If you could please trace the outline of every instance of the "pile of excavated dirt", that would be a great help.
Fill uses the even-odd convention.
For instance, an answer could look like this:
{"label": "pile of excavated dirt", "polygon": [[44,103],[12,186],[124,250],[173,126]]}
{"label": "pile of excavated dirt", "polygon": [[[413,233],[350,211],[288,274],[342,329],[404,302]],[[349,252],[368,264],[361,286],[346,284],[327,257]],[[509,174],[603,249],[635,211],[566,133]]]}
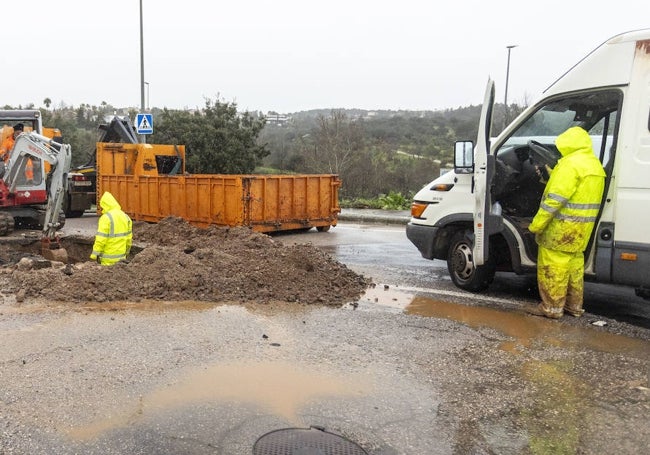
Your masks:
{"label": "pile of excavated dirt", "polygon": [[[156,224],[134,223],[134,247],[128,261],[109,267],[101,266],[84,258],[91,250],[91,239],[85,239],[86,245],[82,248],[76,263],[58,266],[30,253],[16,251],[16,247],[4,244],[0,250],[0,263],[5,264],[3,271],[5,285],[4,292],[14,292],[20,300],[31,298],[73,302],[136,301],[147,299],[170,301],[250,302],[265,303],[281,301],[308,304],[339,305],[356,300],[370,284],[370,280],[354,272],[311,244],[286,245],[267,235],[254,232],[247,228],[229,228],[213,227],[202,229],[193,226],[179,218],[169,217]],[[68,239],[65,246],[75,259],[72,245]]]}

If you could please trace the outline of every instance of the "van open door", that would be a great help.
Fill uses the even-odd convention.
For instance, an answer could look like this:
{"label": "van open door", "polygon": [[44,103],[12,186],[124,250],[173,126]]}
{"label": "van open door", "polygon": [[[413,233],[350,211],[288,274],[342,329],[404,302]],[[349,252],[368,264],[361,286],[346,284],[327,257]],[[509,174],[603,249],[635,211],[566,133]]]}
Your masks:
{"label": "van open door", "polygon": [[502,221],[499,203],[492,205],[490,188],[495,170],[495,157],[490,152],[490,137],[495,93],[494,80],[488,79],[483,103],[474,155],[474,187],[475,203],[473,216],[474,226],[474,234],[473,257],[474,266],[480,266],[486,264],[489,258],[489,235],[502,230]]}

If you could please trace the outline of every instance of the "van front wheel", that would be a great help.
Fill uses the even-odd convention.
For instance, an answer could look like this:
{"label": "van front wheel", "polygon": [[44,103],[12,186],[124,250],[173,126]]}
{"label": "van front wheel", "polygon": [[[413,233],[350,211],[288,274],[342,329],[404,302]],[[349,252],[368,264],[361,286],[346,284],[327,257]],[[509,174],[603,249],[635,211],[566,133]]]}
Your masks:
{"label": "van front wheel", "polygon": [[454,284],[460,288],[472,292],[478,292],[486,289],[493,280],[495,273],[495,268],[493,264],[490,260],[484,265],[476,267],[473,261],[473,242],[471,232],[467,231],[462,231],[455,234],[452,238],[448,252],[447,259],[447,264],[449,273]]}

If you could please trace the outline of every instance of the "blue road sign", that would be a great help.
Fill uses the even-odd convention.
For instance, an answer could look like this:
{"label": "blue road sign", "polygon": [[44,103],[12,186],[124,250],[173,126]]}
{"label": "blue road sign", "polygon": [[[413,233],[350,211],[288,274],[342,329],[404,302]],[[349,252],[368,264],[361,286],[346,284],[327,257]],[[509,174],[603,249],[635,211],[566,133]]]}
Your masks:
{"label": "blue road sign", "polygon": [[136,130],[137,134],[141,134],[144,135],[149,134],[153,134],[153,118],[152,114],[137,114],[136,119]]}

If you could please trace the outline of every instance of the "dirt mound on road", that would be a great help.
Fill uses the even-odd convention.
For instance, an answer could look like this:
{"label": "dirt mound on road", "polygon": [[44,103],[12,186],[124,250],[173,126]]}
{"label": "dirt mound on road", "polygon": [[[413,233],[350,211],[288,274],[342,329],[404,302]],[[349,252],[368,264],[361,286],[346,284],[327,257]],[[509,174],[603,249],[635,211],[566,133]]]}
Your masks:
{"label": "dirt mound on road", "polygon": [[[144,247],[136,254],[132,254],[128,261],[111,267],[102,267],[93,262],[81,262],[63,267],[32,268],[34,264],[44,262],[31,259],[6,268],[5,276],[10,275],[5,291],[12,291],[23,297],[43,298],[48,300],[77,302],[98,301],[137,301],[142,299],[165,300],[192,300],[218,302],[255,302],[264,303],[276,301],[297,302],[308,304],[340,305],[357,299],[371,282],[310,244],[287,245],[267,235],[254,232],[247,228],[197,228],[179,218],[169,217],[156,224],[134,222],[134,242]],[[7,245],[3,245],[3,251],[8,254]],[[85,254],[90,254],[89,245]]]}

